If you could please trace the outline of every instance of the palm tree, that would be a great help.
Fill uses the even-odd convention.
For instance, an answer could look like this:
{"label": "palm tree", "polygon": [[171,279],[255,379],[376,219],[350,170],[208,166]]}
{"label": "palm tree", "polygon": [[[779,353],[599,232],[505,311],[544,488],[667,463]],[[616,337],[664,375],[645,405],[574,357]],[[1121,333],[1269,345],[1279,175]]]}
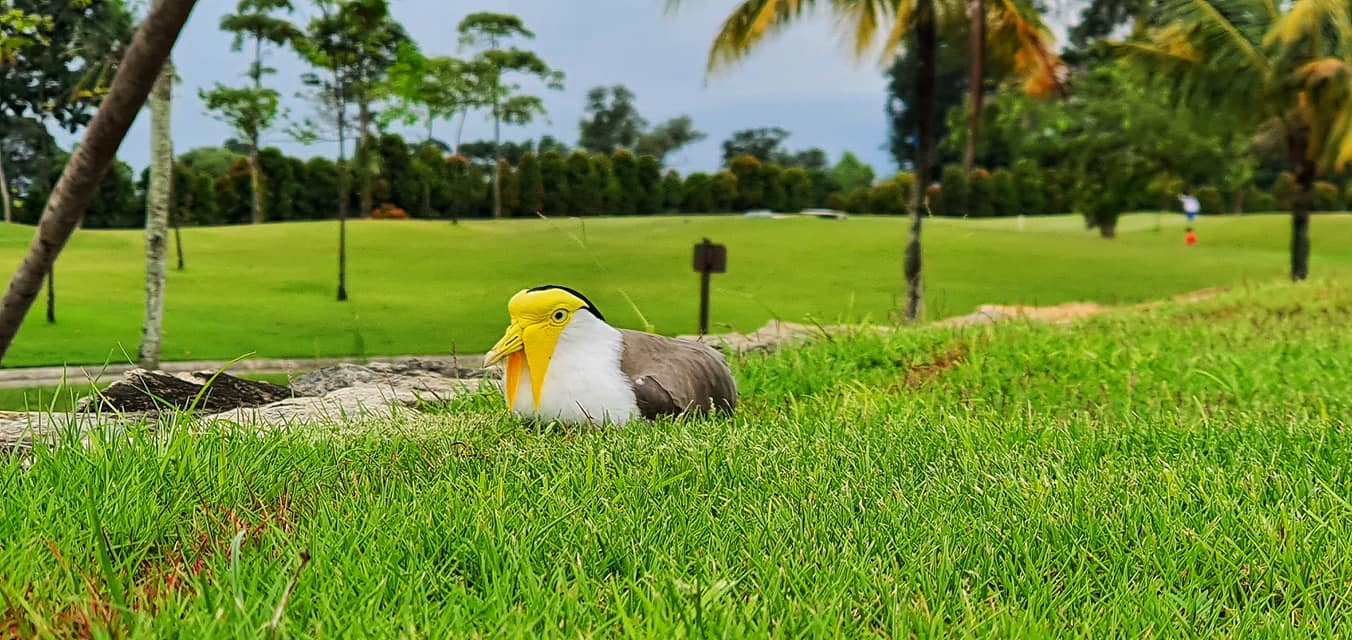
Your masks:
{"label": "palm tree", "polygon": [[1235,113],[1256,132],[1255,141],[1283,148],[1297,182],[1292,207],[1291,276],[1296,282],[1307,278],[1310,246],[1309,227],[1314,182],[1322,173],[1341,171],[1352,159],[1352,12],[1346,0],[1294,0],[1288,4],[1269,0],[1164,0],[1159,8],[1158,25],[1137,38],[1115,46],[1120,53],[1176,81],[1180,105],[1196,109],[1223,109]]}
{"label": "palm tree", "polygon": [[140,26],[117,71],[110,89],[65,168],[48,201],[23,262],[14,273],[0,302],[0,359],[7,352],[26,314],[40,291],[44,277],[51,271],[52,264],[78,224],[114,159],[117,149],[143,105],[194,5],[196,0],[157,0]]}
{"label": "palm tree", "polygon": [[149,98],[151,117],[151,144],[152,150],[146,201],[146,310],[138,356],[138,366],[153,370],[159,366],[160,356],[166,270],[167,228],[172,199],[173,165],[172,136],[170,124],[174,75],[172,60],[166,59]]}
{"label": "palm tree", "polygon": [[[981,5],[981,14],[971,10],[963,0],[742,0],[725,20],[711,46],[708,57],[708,70],[711,74],[740,60],[766,38],[806,17],[817,5],[825,5],[834,15],[859,59],[873,49],[878,36],[882,36],[881,51],[883,60],[889,59],[908,36],[917,48],[918,72],[916,78],[917,141],[914,168],[915,179],[909,201],[910,231],[904,255],[904,271],[907,284],[904,314],[909,321],[919,319],[922,299],[921,214],[929,178],[934,124],[933,92],[936,64],[935,42],[938,25],[973,19],[981,15],[995,26],[982,41],[995,52],[1013,54],[1014,68],[1025,79],[1030,89],[1059,85],[1063,67],[1050,51],[1046,31],[1040,21],[1030,22],[1027,16],[1036,14],[1015,0],[995,0]],[[666,0],[669,8],[678,6],[682,0]],[[971,90],[980,92],[980,81]]]}

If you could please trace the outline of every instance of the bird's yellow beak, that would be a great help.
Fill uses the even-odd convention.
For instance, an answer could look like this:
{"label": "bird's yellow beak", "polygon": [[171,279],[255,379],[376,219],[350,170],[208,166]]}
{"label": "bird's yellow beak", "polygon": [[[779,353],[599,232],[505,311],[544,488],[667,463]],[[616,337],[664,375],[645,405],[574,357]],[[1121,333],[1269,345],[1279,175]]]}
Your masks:
{"label": "bird's yellow beak", "polygon": [[485,368],[506,360],[505,388],[509,408],[514,405],[523,363],[529,367],[534,407],[538,411],[544,379],[562,328],[547,322],[524,323],[514,319],[503,336],[490,350],[485,358]]}

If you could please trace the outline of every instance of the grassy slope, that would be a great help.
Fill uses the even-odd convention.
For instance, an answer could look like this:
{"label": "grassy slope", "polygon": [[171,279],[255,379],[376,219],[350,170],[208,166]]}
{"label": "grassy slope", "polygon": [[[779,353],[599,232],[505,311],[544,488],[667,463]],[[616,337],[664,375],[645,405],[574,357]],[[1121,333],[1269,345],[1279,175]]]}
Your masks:
{"label": "grassy slope", "polygon": [[[443,222],[357,222],[351,230],[351,303],[334,302],[336,225],[319,223],[183,230],[189,270],[169,274],[165,359],[228,359],[250,352],[273,357],[482,352],[501,334],[507,297],[521,288],[548,282],[568,283],[587,293],[615,324],[641,328],[643,324],[622,294],[627,294],[660,333],[693,332],[697,315],[697,277],[690,270],[690,247],[704,236],[729,245],[729,273],[714,277],[712,322],[742,330],[756,329],[772,316],[801,321],[870,318],[885,322],[901,292],[900,257],[905,222],[899,219],[856,217],[843,223],[817,220],[757,220],[732,217],[604,218],[578,221],[471,221],[455,227]],[[1144,300],[1210,285],[1281,278],[1286,271],[1287,219],[1281,216],[1206,219],[1200,224],[1201,245],[1183,247],[1179,216],[1165,216],[1165,232],[1154,232],[1155,215],[1124,219],[1118,241],[1101,241],[1073,217],[1028,219],[1021,234],[1015,220],[980,221],[930,220],[925,230],[927,310],[932,317],[965,314],[981,303],[1052,303],[1083,298],[1107,303]],[[58,325],[42,323],[40,302],[5,361],[5,365],[126,363],[136,350],[142,313],[142,240],[139,232],[81,232],[57,262]],[[1315,275],[1352,275],[1352,215],[1320,215],[1313,223]],[[32,229],[0,226],[0,264],[17,264]]]}
{"label": "grassy slope", "polygon": [[271,616],[303,549],[313,554],[286,609],[283,629],[293,637],[576,637],[580,635],[759,637],[955,635],[1126,637],[1334,635],[1352,612],[1352,444],[1347,421],[1352,409],[1352,288],[1319,283],[1256,289],[1197,304],[1095,318],[1070,327],[1010,325],[854,337],[735,363],[745,402],[737,416],[580,432],[530,429],[505,418],[495,397],[473,396],[440,414],[380,422],[362,434],[320,438],[298,432],[266,438],[220,431],[193,440],[178,432],[117,439],[91,451],[40,451],[29,470],[16,460],[0,463],[0,587],[8,600],[2,628],[72,634],[87,624],[132,629],[131,636],[254,637]]}

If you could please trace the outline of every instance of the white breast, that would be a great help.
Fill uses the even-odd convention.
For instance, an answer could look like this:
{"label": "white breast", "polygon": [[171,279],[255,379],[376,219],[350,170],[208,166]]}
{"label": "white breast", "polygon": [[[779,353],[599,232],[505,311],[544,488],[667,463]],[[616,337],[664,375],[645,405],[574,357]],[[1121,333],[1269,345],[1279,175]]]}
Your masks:
{"label": "white breast", "polygon": [[623,424],[639,415],[634,395],[628,380],[620,370],[623,341],[622,333],[585,311],[578,311],[561,333],[544,380],[539,411],[534,411],[530,369],[524,362],[513,409],[518,415],[532,416],[569,423]]}

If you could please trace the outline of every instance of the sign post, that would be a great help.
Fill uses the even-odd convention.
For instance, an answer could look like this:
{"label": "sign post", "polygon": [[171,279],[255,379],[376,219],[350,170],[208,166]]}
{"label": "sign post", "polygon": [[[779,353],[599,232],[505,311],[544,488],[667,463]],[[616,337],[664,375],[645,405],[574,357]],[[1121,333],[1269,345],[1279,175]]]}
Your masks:
{"label": "sign post", "polygon": [[700,296],[699,335],[708,335],[708,317],[710,278],[711,273],[726,273],[726,246],[712,243],[706,238],[700,243],[695,245],[693,262],[694,270],[701,274]]}

